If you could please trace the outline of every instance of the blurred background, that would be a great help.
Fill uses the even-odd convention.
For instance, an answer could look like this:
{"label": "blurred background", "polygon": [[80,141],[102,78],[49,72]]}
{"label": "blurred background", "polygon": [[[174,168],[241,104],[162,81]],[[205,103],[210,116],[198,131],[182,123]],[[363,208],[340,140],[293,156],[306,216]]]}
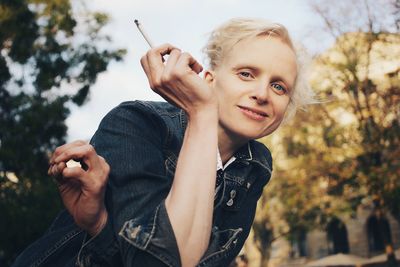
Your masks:
{"label": "blurred background", "polygon": [[0,0],[0,266],[9,266],[22,250],[45,231],[56,214],[62,207],[55,184],[47,175],[48,156],[59,144],[78,139],[89,140],[104,115],[120,102],[134,99],[161,100],[149,88],[138,60],[149,48],[133,24],[134,18],[139,20],[155,44],[171,43],[192,54],[202,62],[201,48],[205,44],[208,32],[231,17],[261,17],[284,24],[308,58],[310,82],[322,102],[299,112],[293,120],[272,135],[261,140],[271,149],[274,159],[273,177],[260,200],[252,231],[240,255],[232,266],[270,267],[281,266],[397,266],[400,256],[400,0],[339,0],[335,1],[265,0],[164,0],[107,1],[103,0]]}

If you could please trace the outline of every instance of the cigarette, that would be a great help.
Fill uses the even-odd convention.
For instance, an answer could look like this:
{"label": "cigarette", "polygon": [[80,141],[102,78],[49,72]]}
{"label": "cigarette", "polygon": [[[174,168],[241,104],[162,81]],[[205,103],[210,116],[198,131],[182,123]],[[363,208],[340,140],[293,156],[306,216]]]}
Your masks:
{"label": "cigarette", "polygon": [[150,40],[150,39],[139,22],[136,18],[134,21],[138,29],[148,44],[149,44],[150,48],[153,48],[153,44]]}

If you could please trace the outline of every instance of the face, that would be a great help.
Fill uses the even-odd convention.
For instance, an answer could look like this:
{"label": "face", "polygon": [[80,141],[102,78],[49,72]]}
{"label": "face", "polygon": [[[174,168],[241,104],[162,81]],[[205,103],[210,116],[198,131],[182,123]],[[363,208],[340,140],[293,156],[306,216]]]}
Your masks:
{"label": "face", "polygon": [[257,36],[253,38],[243,40],[238,43],[226,54],[221,63],[215,70],[206,73],[206,79],[211,87],[215,88],[219,104],[219,126],[224,135],[233,140],[246,141],[259,138],[268,135],[274,131],[281,123],[290,100],[290,94],[295,82],[297,71],[296,59],[294,51],[278,37]]}

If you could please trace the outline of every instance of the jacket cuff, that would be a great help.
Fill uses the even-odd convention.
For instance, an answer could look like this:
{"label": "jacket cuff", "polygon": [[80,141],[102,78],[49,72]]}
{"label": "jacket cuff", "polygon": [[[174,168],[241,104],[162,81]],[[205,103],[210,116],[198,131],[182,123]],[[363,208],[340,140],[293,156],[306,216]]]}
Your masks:
{"label": "jacket cuff", "polygon": [[114,235],[113,228],[111,223],[108,218],[106,225],[97,235],[91,237],[86,233],[82,246],[79,252],[77,260],[78,266],[95,266],[102,262],[108,262],[110,266],[111,264],[113,257],[118,251],[117,241]]}
{"label": "jacket cuff", "polygon": [[133,219],[125,222],[119,234],[124,240],[138,248],[152,255],[167,265],[172,267],[181,266],[179,250],[173,229],[169,219],[165,205],[165,200],[163,200],[153,213],[143,219]]}

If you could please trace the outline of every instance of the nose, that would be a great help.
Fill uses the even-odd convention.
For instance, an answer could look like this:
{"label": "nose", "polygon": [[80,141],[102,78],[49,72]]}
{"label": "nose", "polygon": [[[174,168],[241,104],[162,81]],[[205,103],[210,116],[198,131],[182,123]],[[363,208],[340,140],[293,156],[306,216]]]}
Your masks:
{"label": "nose", "polygon": [[250,98],[256,101],[257,103],[257,104],[261,105],[265,104],[269,102],[270,90],[270,88],[269,83],[263,83],[258,86],[255,89],[251,94]]}

